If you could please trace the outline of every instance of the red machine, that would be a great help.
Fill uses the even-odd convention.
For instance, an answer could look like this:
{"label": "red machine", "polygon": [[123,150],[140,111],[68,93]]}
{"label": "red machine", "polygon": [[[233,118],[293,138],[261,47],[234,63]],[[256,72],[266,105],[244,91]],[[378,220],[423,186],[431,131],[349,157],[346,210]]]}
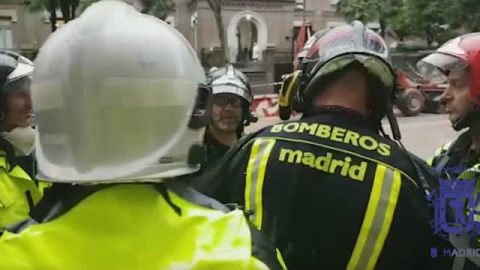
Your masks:
{"label": "red machine", "polygon": [[397,82],[400,92],[398,95],[396,103],[397,108],[406,116],[415,116],[422,112],[435,113],[443,113],[444,109],[440,102],[440,98],[447,86],[447,84],[432,84],[427,81],[419,81],[415,82],[409,79],[409,78],[403,71],[397,71],[397,75],[398,77]]}

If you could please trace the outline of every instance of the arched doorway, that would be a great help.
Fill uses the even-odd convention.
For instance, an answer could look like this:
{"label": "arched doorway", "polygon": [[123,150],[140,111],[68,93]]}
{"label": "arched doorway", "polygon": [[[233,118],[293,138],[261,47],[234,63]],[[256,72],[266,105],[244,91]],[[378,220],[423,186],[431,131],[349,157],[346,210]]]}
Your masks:
{"label": "arched doorway", "polygon": [[256,26],[248,16],[247,18],[241,19],[237,27],[237,43],[238,47],[237,52],[236,62],[247,62],[254,61],[258,60],[258,31]]}
{"label": "arched doorway", "polygon": [[237,14],[231,19],[228,28],[228,33],[227,40],[230,56],[230,62],[232,63],[248,61],[261,61],[263,58],[263,53],[267,46],[267,25],[261,16],[254,12],[246,11]]}

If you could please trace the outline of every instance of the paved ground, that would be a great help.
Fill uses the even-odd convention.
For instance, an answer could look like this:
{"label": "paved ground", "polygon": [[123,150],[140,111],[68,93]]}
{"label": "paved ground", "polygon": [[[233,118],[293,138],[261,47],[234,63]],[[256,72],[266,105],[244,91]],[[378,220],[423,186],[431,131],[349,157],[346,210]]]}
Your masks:
{"label": "paved ground", "polygon": [[[429,158],[441,144],[453,140],[458,135],[451,127],[446,115],[424,114],[414,117],[405,117],[398,113],[396,113],[402,134],[402,143],[412,152],[425,159]],[[258,122],[247,127],[247,133],[258,129],[264,126],[271,125],[282,121],[278,118],[261,118]],[[386,132],[391,131],[387,121],[384,121],[384,128]]]}

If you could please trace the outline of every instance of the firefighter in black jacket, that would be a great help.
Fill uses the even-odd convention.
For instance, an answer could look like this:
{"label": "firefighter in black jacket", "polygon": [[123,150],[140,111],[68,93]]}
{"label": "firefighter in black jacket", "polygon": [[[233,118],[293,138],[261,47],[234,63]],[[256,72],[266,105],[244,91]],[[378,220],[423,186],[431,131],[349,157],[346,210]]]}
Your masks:
{"label": "firefighter in black jacket", "polygon": [[250,83],[247,77],[239,70],[234,68],[231,64],[228,64],[221,68],[212,68],[207,75],[207,83],[211,86],[213,95],[210,125],[207,128],[204,137],[204,144],[206,148],[206,160],[202,163],[201,170],[190,176],[184,177],[191,186],[201,192],[206,189],[210,189],[210,181],[204,181],[198,182],[195,180],[191,180],[212,169],[227,152],[234,145],[244,136],[244,128],[250,124],[258,120],[252,111],[252,103],[253,97]]}
{"label": "firefighter in black jacket", "polygon": [[418,175],[419,166],[414,164],[408,153],[385,135],[380,120],[387,115],[395,137],[399,138],[399,131],[391,106],[394,95],[395,73],[389,61],[388,50],[383,40],[375,33],[357,21],[325,32],[312,46],[302,64],[302,75],[294,76],[300,80],[298,91],[287,94],[296,97],[295,108],[304,114],[301,120],[284,122],[265,128],[243,140],[226,155],[223,164],[198,181],[215,181],[210,190],[203,191],[224,203],[231,203],[243,206],[253,223],[271,238],[283,253],[288,269],[432,269],[430,253],[434,239],[433,231],[429,227],[429,210],[425,197],[428,192],[428,183]]}
{"label": "firefighter in black jacket", "polygon": [[[454,130],[458,132],[464,130],[456,140],[445,144],[438,149],[435,154],[428,162],[433,167],[441,174],[443,180],[449,179],[456,185],[462,181],[475,181],[475,190],[470,192],[478,195],[480,171],[480,33],[470,33],[455,38],[445,43],[435,52],[427,56],[417,63],[418,69],[424,77],[428,78],[433,82],[443,82],[447,81],[449,86],[443,93],[441,100],[445,106]],[[466,231],[459,235],[449,234],[449,240],[457,250],[478,250],[480,246],[480,236]],[[458,256],[455,263],[456,269],[480,269],[480,256],[468,255],[466,256]],[[466,221],[473,217],[472,222],[480,222],[480,206],[476,202],[473,207],[464,206]],[[465,224],[456,224],[466,227]]]}
{"label": "firefighter in black jacket", "polygon": [[208,83],[212,88],[213,98],[211,122],[205,134],[204,141],[207,147],[208,157],[207,163],[202,166],[204,170],[209,167],[217,161],[243,136],[244,128],[256,120],[251,111],[253,97],[251,87],[248,78],[239,70],[229,64],[224,67],[213,69],[207,74],[207,79]]}

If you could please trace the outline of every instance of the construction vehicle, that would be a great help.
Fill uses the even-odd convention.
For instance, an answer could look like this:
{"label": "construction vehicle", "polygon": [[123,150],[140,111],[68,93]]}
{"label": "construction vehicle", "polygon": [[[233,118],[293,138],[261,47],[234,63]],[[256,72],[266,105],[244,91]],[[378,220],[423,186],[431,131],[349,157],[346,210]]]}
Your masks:
{"label": "construction vehicle", "polygon": [[440,102],[440,98],[447,86],[447,84],[433,84],[427,81],[423,80],[412,81],[403,71],[397,71],[397,83],[399,91],[397,95],[396,106],[405,116],[415,116],[423,112],[430,113],[444,113],[445,108]]}

